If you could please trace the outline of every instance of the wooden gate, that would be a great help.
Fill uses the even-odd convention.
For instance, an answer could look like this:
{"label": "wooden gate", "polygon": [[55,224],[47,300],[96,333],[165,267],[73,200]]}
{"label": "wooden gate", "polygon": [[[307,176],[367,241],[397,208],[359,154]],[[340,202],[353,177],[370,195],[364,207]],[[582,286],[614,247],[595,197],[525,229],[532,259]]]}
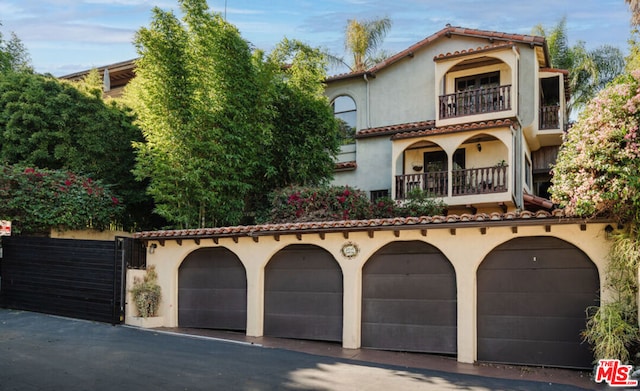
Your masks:
{"label": "wooden gate", "polygon": [[117,237],[115,241],[106,241],[63,239],[18,236],[2,238],[3,257],[0,261],[0,295],[4,307],[117,324],[124,320],[124,287],[125,265],[130,262],[131,255],[127,249],[136,248],[129,243],[134,239]]}
{"label": "wooden gate", "polygon": [[515,364],[529,364],[560,367],[581,368],[590,368],[593,360],[588,344],[582,342],[580,334],[586,324],[585,308],[599,304],[599,277],[597,268],[582,251],[568,243],[554,237],[530,237],[513,239],[493,250],[480,265],[477,273],[478,305],[478,360]]}

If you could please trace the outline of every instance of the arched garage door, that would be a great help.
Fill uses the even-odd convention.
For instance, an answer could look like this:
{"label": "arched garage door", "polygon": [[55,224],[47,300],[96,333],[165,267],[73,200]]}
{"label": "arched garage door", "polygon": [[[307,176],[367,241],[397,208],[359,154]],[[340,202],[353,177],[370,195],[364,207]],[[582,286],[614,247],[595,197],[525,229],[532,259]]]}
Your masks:
{"label": "arched garage door", "polygon": [[477,272],[478,299],[478,359],[482,361],[580,368],[590,368],[593,358],[586,343],[582,344],[580,334],[585,327],[585,310],[588,306],[599,305],[599,279],[597,268],[582,251],[568,243],[554,237],[530,237],[514,239],[496,248],[484,259]]}
{"label": "arched garage door", "polygon": [[343,279],[341,269],[331,254],[321,248],[310,245],[291,245],[280,251],[270,260],[265,269],[264,335],[271,336],[315,340],[342,341]]}
{"label": "arched garage door", "polygon": [[244,267],[238,257],[229,250],[221,247],[199,249],[188,255],[179,268],[178,287],[178,323],[180,327],[204,328],[230,330],[246,330],[247,288],[246,273]]}
{"label": "arched garage door", "polygon": [[433,246],[423,242],[412,241],[392,243],[384,247],[371,257],[363,269],[362,343],[363,347],[391,350],[454,354],[457,350],[457,300],[455,272],[451,264],[441,252]]}

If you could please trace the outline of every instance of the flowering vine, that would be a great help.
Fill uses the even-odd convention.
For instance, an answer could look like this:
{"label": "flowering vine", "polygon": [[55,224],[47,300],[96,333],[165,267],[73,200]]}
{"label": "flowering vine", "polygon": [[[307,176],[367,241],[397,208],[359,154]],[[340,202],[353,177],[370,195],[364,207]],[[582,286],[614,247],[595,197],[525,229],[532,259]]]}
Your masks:
{"label": "flowering vine", "polygon": [[116,222],[122,212],[121,200],[99,181],[92,180],[90,177],[66,171],[42,169],[31,167],[0,165],[0,219],[11,220],[13,231],[17,233],[35,233],[48,232],[51,228],[68,229],[83,229],[87,228],[104,229]]}

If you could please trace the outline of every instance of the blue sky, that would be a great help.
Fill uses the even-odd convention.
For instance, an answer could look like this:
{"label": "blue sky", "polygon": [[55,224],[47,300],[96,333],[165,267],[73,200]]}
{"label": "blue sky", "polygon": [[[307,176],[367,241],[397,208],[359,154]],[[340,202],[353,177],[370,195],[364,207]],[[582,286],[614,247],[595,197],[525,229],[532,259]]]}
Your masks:
{"label": "blue sky", "polygon": [[[390,54],[400,51],[443,28],[448,23],[455,26],[528,34],[537,23],[547,27],[555,25],[563,16],[567,16],[567,29],[571,45],[581,39],[590,49],[606,44],[617,46],[626,53],[630,29],[630,15],[624,0],[416,0],[207,0],[211,10],[226,14],[227,20],[238,27],[242,35],[256,47],[268,51],[284,37],[301,40],[311,45],[328,49],[336,55],[343,55],[343,34],[347,19],[368,19],[387,16],[392,20],[393,26],[382,47]],[[137,57],[132,41],[134,34],[140,27],[149,25],[152,7],[157,6],[166,10],[178,10],[178,0],[0,0],[0,31],[6,39],[14,31],[29,51],[36,72],[51,73],[58,76],[131,59]]]}

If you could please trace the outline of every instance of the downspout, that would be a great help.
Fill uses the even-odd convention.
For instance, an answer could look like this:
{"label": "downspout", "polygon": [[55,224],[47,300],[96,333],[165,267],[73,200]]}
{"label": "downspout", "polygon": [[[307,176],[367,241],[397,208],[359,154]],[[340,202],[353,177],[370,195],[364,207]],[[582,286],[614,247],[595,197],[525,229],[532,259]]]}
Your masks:
{"label": "downspout", "polygon": [[365,117],[366,123],[366,128],[368,129],[371,127],[370,122],[370,86],[369,82],[366,71],[363,76],[366,83],[366,119]]}

